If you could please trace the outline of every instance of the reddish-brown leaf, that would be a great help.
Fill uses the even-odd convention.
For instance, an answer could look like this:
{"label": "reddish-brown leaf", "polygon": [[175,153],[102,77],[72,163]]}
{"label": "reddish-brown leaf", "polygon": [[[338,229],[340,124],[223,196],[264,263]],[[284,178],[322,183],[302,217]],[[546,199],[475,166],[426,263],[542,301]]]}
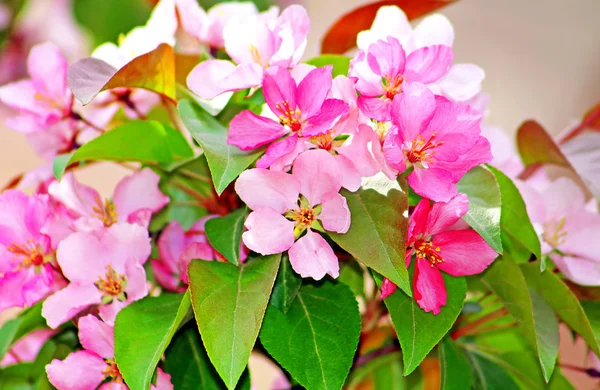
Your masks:
{"label": "reddish-brown leaf", "polygon": [[457,1],[458,0],[383,0],[357,8],[344,15],[339,19],[330,27],[322,41],[321,53],[326,54],[342,54],[356,46],[356,39],[359,32],[370,28],[375,17],[378,9],[383,6],[395,5],[403,9],[409,20],[415,19],[425,15]]}
{"label": "reddish-brown leaf", "polygon": [[527,120],[521,125],[517,131],[517,144],[520,155],[523,162],[526,167],[535,164],[553,164],[565,167],[571,167],[571,165],[547,131],[537,122],[533,120]]}

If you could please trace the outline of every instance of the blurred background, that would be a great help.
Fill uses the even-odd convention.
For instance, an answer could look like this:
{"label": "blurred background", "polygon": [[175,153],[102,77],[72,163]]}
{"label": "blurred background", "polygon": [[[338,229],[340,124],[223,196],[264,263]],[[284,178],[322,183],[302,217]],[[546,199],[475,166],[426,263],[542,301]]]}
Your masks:
{"label": "blurred background", "polygon": [[[584,113],[600,99],[600,0],[459,0],[441,10],[453,23],[455,30],[455,62],[475,63],[485,69],[486,76],[482,89],[491,96],[490,112],[487,121],[489,125],[500,127],[511,136],[524,119],[537,119],[551,134],[556,134],[581,119]],[[49,39],[61,47],[71,62],[86,56],[100,43],[117,40],[120,34],[146,22],[155,0],[0,0],[0,85],[26,76],[26,57],[32,45]],[[257,0],[257,5],[262,9],[273,3],[284,6],[294,3],[304,5],[308,10],[312,24],[305,58],[310,58],[319,54],[321,39],[331,24],[343,14],[358,6],[372,2],[364,0],[315,0],[281,1]],[[3,124],[5,117],[11,114],[7,108],[0,106],[0,184],[2,188],[13,176],[40,166],[43,162],[29,147],[23,135],[6,129]],[[94,186],[104,195],[109,195],[117,182],[126,172],[117,166],[97,164],[81,172],[80,179]],[[562,330],[561,363],[579,366],[585,366],[585,348],[583,343],[574,342],[567,330]],[[566,374],[580,390],[597,388],[598,384],[581,373],[565,369]],[[207,9],[218,0],[198,0]],[[263,370],[262,362],[254,362]]]}

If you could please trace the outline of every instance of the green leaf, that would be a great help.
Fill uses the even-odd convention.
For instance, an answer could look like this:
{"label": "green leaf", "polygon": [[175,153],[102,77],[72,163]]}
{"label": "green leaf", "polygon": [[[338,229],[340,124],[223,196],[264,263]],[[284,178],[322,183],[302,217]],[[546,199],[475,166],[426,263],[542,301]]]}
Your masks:
{"label": "green leaf", "polygon": [[277,277],[270,300],[270,304],[276,307],[285,314],[286,314],[295,298],[302,284],[302,278],[293,271],[287,255],[284,255],[280,265],[279,271]]}
{"label": "green leaf", "polygon": [[206,236],[213,247],[231,263],[237,266],[240,262],[240,247],[246,213],[246,208],[241,208],[223,217],[212,218],[207,221],[205,225]]}
{"label": "green leaf", "polygon": [[534,288],[552,308],[557,315],[572,329],[583,337],[586,342],[595,353],[600,356],[600,346],[597,339],[592,325],[578,299],[564,282],[555,274],[548,271],[544,272],[540,272],[537,263],[521,264],[521,270],[525,276],[530,287]]}
{"label": "green leaf", "polygon": [[159,122],[153,121],[134,121],[122,125],[105,133],[80,147],[65,164],[66,157],[59,156],[59,162],[55,163],[54,170],[55,175],[59,180],[64,173],[64,168],[69,165],[81,161],[130,161],[150,164],[159,163],[169,164],[179,160],[183,160],[193,157],[193,151],[183,136],[176,130]]}
{"label": "green leaf", "polygon": [[501,224],[501,195],[499,186],[495,176],[487,167],[479,166],[466,173],[457,185],[459,192],[467,195],[469,200],[469,210],[462,218],[485,239],[488,244],[499,254],[502,254]]}
{"label": "green leaf", "polygon": [[[176,334],[171,344],[166,352],[165,367],[165,371],[171,375],[171,380],[176,390],[195,390],[199,389],[208,390],[218,390],[223,389],[225,385],[212,365],[207,355],[197,330],[195,327],[186,327]],[[250,390],[250,376],[248,370],[243,373],[236,389],[243,390]]]}
{"label": "green leaf", "polygon": [[35,330],[46,327],[46,320],[41,316],[42,304],[41,302],[24,311],[17,317],[5,322],[0,329],[0,361],[3,358],[10,348],[12,344],[24,336]]}
{"label": "green leaf", "polygon": [[327,65],[332,65],[333,67],[332,76],[335,77],[339,75],[347,76],[348,74],[350,63],[350,58],[342,55],[329,54],[325,54],[311,59],[307,61],[307,64],[312,65],[318,67],[323,67]]}
{"label": "green leaf", "polygon": [[470,390],[473,380],[471,373],[470,364],[462,350],[457,347],[451,338],[446,337],[439,343],[439,356],[441,368],[441,390]]}
{"label": "green leaf", "polygon": [[523,274],[513,258],[506,254],[498,258],[482,275],[482,282],[498,296],[508,310],[515,318],[525,338],[537,355],[546,381],[550,379],[555,365],[558,352],[559,334],[558,323],[552,311],[545,301],[534,292],[529,290],[528,285]]}
{"label": "green leaf", "polygon": [[360,264],[352,258],[350,261],[340,261],[340,274],[337,280],[347,285],[353,292],[357,296],[364,296],[365,284],[364,271]]}
{"label": "green leaf", "polygon": [[352,217],[351,226],[346,234],[339,234],[332,232],[327,232],[332,239],[340,246],[361,262],[389,279],[407,294],[412,296],[409,278],[405,263],[405,252],[408,222],[407,213],[408,208],[406,184],[403,178],[403,189],[397,181],[392,181],[380,174],[363,181],[362,189],[353,193],[342,189],[342,195],[346,198]]}
{"label": "green leaf", "polygon": [[594,301],[581,301],[580,303],[589,321],[597,340],[600,340],[600,302]]}
{"label": "green leaf", "polygon": [[163,294],[157,297],[147,297],[129,305],[118,313],[115,323],[115,358],[121,372],[129,387],[143,389],[149,388],[156,367],[164,352],[178,328],[183,323],[190,308],[189,292],[184,294]]}
{"label": "green leaf", "polygon": [[519,390],[518,386],[509,374],[499,365],[485,358],[481,355],[475,352],[476,353],[468,353],[467,355],[471,363],[473,369],[474,389],[489,390]]}
{"label": "green leaf", "polygon": [[349,372],[358,343],[361,327],[360,315],[356,299],[348,287],[342,284],[335,284],[327,279],[318,285],[303,285],[298,292],[287,313],[284,314],[274,306],[269,305],[260,336],[262,344],[272,357],[280,364],[303,386],[311,390],[328,389],[341,389]]}
{"label": "green leaf", "polygon": [[192,304],[203,343],[211,361],[229,389],[234,388],[246,366],[260,329],[262,321],[281,258],[279,254],[265,257],[253,258],[237,267],[228,263],[197,260],[190,262],[189,275]]}
{"label": "green leaf", "polygon": [[528,261],[532,253],[540,260],[542,256],[540,242],[537,234],[531,222],[527,212],[525,204],[521,196],[519,191],[510,178],[500,171],[493,167],[489,167],[496,177],[500,189],[502,202],[501,213],[502,244],[506,252],[510,253],[517,263]]}
{"label": "green leaf", "polygon": [[213,117],[200,107],[188,100],[182,100],[179,104],[179,113],[184,123],[191,133],[194,138],[202,147],[206,156],[212,175],[216,192],[220,195],[230,183],[243,171],[259,157],[263,150],[259,148],[248,152],[242,151],[235,146],[227,144],[227,129]]}
{"label": "green leaf", "polygon": [[373,389],[390,389],[399,390],[410,389],[407,385],[406,380],[403,375],[401,352],[392,352],[376,358],[364,364],[353,369],[346,381],[344,388],[351,390],[356,390],[365,388],[364,381],[371,381]]}
{"label": "green leaf", "polygon": [[53,161],[53,173],[56,178],[61,178],[69,164],[70,159],[71,159],[75,152],[71,152],[71,153],[62,154],[55,157]]}
{"label": "green leaf", "polygon": [[[466,293],[466,282],[464,277],[452,277],[442,272],[447,293],[447,304],[441,308],[440,314],[435,315],[426,312],[419,307],[415,299],[397,290],[383,301],[388,309],[401,346],[403,351],[404,367],[404,375],[408,375],[416,369],[429,353],[448,332],[455,322],[462,309]],[[379,275],[374,275],[379,286],[382,280]]]}

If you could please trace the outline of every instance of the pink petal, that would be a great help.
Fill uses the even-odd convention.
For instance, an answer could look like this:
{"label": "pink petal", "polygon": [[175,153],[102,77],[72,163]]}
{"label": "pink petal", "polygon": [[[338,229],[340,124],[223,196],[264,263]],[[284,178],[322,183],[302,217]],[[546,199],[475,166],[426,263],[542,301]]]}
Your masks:
{"label": "pink petal", "polygon": [[454,33],[452,25],[448,19],[444,15],[438,14],[434,14],[423,19],[423,20],[413,31],[416,47],[419,48],[436,45],[443,45],[452,47],[454,39]]}
{"label": "pink petal", "polygon": [[467,196],[463,194],[459,194],[446,203],[440,202],[435,202],[431,208],[427,220],[427,224],[426,231],[428,234],[435,235],[448,229],[462,218],[467,212],[469,208],[469,201]]}
{"label": "pink petal", "polygon": [[287,171],[295,159],[305,148],[303,140],[299,142],[297,134],[293,134],[289,136],[274,142],[268,146],[264,155],[256,163],[257,168],[268,168],[277,162],[277,167],[273,169]]}
{"label": "pink petal", "polygon": [[263,74],[263,70],[258,64],[252,63],[247,63],[237,66],[229,61],[221,60],[206,60],[197,65],[189,74],[187,78],[187,84],[190,90],[202,98],[207,99],[212,99],[226,92],[240,90],[259,86],[262,82]]}
{"label": "pink petal", "polygon": [[299,84],[296,93],[297,104],[304,118],[309,118],[319,113],[327,95],[332,87],[332,66],[327,66],[323,68],[316,68],[308,73]]}
{"label": "pink petal", "polygon": [[388,36],[387,41],[379,40],[368,47],[367,61],[372,71],[377,74],[385,78],[391,79],[403,73],[405,69],[406,59],[404,50],[398,39]]}
{"label": "pink petal", "polygon": [[384,279],[381,286],[381,298],[382,300],[393,294],[396,290],[397,286],[387,278],[384,278]]}
{"label": "pink petal", "polygon": [[413,190],[418,194],[422,196],[438,202],[446,202],[448,201],[457,194],[457,189],[451,174],[449,172],[442,169],[434,168],[430,168],[426,169],[415,169],[408,177],[408,183]]}
{"label": "pink petal", "polygon": [[293,169],[293,176],[297,179],[300,184],[300,194],[304,195],[308,200],[311,206],[315,206],[321,203],[324,195],[330,192],[336,193],[340,191],[342,184],[341,172],[333,156],[324,150],[316,149],[318,150],[309,150],[303,153],[296,159]]}
{"label": "pink petal", "polygon": [[22,289],[22,287],[26,280],[29,274],[28,270],[17,270],[19,271],[4,273],[0,279],[0,295],[2,298],[0,301],[0,312],[6,309],[17,307],[24,307],[26,303]]}
{"label": "pink petal", "polygon": [[[283,10],[278,20],[279,34],[280,36],[284,35],[281,30],[289,29],[294,50],[291,54],[290,62],[288,65],[290,67],[299,62],[307,43],[307,37],[310,27],[310,22],[307,11],[303,6],[293,4]],[[278,56],[281,56],[281,47]],[[286,45],[283,42],[281,46]],[[282,57],[286,58],[287,56]]]}
{"label": "pink petal", "polygon": [[82,216],[90,216],[94,215],[94,207],[100,207],[103,203],[99,193],[94,189],[78,182],[73,174],[69,172],[65,174],[60,182],[53,182],[50,186],[48,191],[51,196],[65,205],[66,207]]}
{"label": "pink petal", "polygon": [[172,273],[177,272],[179,268],[178,265],[180,257],[185,249],[186,241],[185,233],[178,221],[173,220],[165,227],[157,242],[158,250],[160,258],[160,261],[168,271]]}
{"label": "pink petal", "polygon": [[416,50],[409,55],[406,61],[405,77],[407,81],[418,81],[425,84],[433,83],[439,79],[448,72],[454,56],[451,47],[442,45],[435,45]]}
{"label": "pink petal", "polygon": [[485,73],[483,69],[473,64],[456,64],[451,66],[447,74],[440,79],[437,84],[440,88],[444,96],[449,98],[454,101],[465,101],[470,99],[477,95],[481,90],[481,84],[485,77]]}
{"label": "pink petal", "polygon": [[289,250],[289,259],[293,269],[304,278],[310,277],[316,280],[321,280],[327,273],[333,278],[339,277],[339,265],[337,257],[329,245],[324,238],[308,229],[305,236],[301,237],[297,242],[293,244]]}
{"label": "pink petal", "polygon": [[559,219],[567,215],[581,211],[585,206],[585,195],[578,185],[570,179],[565,177],[561,177],[553,181],[543,192],[543,196],[542,200],[545,206],[546,212],[546,219]]}
{"label": "pink petal", "polygon": [[67,108],[70,99],[69,97],[70,93],[67,88],[67,75],[68,63],[58,47],[53,42],[47,42],[34,46],[31,50],[28,59],[28,70],[36,90],[44,96],[51,99],[56,104],[61,104],[62,108]]}
{"label": "pink petal", "polygon": [[10,353],[6,354],[0,365],[1,368],[10,364],[14,364],[26,362],[33,362],[36,358],[39,352],[48,339],[54,335],[55,331],[48,329],[40,329],[34,331],[19,339],[10,349]]}
{"label": "pink petal", "polygon": [[252,64],[258,67],[267,67],[276,49],[276,45],[278,38],[269,27],[266,20],[261,20],[260,15],[252,15],[244,17],[233,17],[227,24],[223,30],[224,45],[227,53],[237,64]]}
{"label": "pink petal", "polygon": [[322,134],[328,131],[340,120],[348,115],[349,109],[348,104],[339,99],[326,99],[324,102],[319,113],[307,119],[307,122],[302,129],[302,134],[304,137],[308,137]]}
{"label": "pink petal", "polygon": [[[7,118],[5,119],[5,123],[6,127],[10,129],[24,134],[31,135],[40,133],[44,131],[46,126],[42,122],[41,124],[40,118],[26,114]],[[0,94],[2,90],[0,87]],[[33,148],[37,151],[39,149]]]}
{"label": "pink petal", "polygon": [[114,329],[94,316],[90,314],[79,319],[78,323],[79,333],[79,339],[84,349],[94,353],[105,359],[112,358],[114,357]]}
{"label": "pink petal", "polygon": [[[32,81],[30,80],[21,80],[0,87],[0,100],[9,107],[22,113],[33,115],[36,117],[36,120],[40,120],[40,127],[45,124],[43,121],[48,114],[47,110],[36,97],[37,92]],[[16,127],[15,130],[20,131]]]}
{"label": "pink petal", "polygon": [[437,234],[433,238],[433,245],[440,248],[440,255],[444,261],[436,266],[450,275],[456,276],[473,275],[483,272],[494,260],[497,256],[496,252],[492,249],[478,233],[472,230],[455,230]]}
{"label": "pink petal", "polygon": [[235,185],[235,190],[242,200],[247,204],[250,209],[255,210],[262,208],[269,208],[281,214],[288,210],[296,207],[301,186],[297,179],[293,176],[286,173],[258,168],[245,171],[238,178]]}
{"label": "pink petal", "polygon": [[273,113],[277,116],[282,115],[286,116],[288,108],[292,112],[296,111],[297,104],[296,100],[297,90],[296,84],[290,73],[287,69],[280,67],[272,67],[266,72],[263,84],[263,93],[265,101]]}
{"label": "pink petal", "polygon": [[258,116],[248,109],[238,114],[231,120],[229,130],[227,143],[238,147],[243,150],[251,150],[263,145],[268,144],[278,139],[288,133],[287,129],[279,123],[269,118]]}
{"label": "pink petal", "polygon": [[[569,255],[600,261],[600,253],[599,246],[597,242],[597,237],[600,237],[600,215],[596,213],[591,213],[585,210],[574,212],[567,216],[564,225],[561,230],[567,233],[559,243],[558,248]],[[558,218],[554,220],[547,220],[547,222],[558,224],[562,219]],[[575,186],[572,182],[570,185]]]}
{"label": "pink petal", "polygon": [[550,257],[561,272],[570,280],[578,284],[585,286],[596,286],[600,285],[600,261],[592,259],[588,259],[580,257],[568,256],[561,256],[557,254],[550,255]]}
{"label": "pink petal", "polygon": [[352,192],[356,191],[360,188],[361,182],[361,176],[354,162],[349,158],[341,154],[339,154],[334,156],[337,162],[341,172],[342,176],[342,186],[348,190]]}
{"label": "pink petal", "polygon": [[345,142],[342,146],[336,149],[339,154],[344,156],[353,161],[361,177],[367,177],[372,176],[379,172],[380,168],[378,163],[375,159],[373,152],[376,148],[381,149],[378,135],[367,125],[361,124],[358,128],[358,132],[352,136],[350,140]]}
{"label": "pink petal", "polygon": [[412,33],[412,27],[408,21],[407,17],[402,9],[394,5],[383,6],[378,9],[377,13],[370,29],[360,32],[357,37],[357,46],[361,49],[366,49],[371,43],[375,42],[379,39],[384,39],[389,36],[395,37],[404,43]]}
{"label": "pink petal", "polygon": [[413,291],[415,299],[419,306],[426,312],[432,312],[435,316],[441,311],[441,307],[445,305],[447,300],[447,292],[445,288],[444,281],[441,273],[437,267],[432,267],[429,261],[422,259],[417,259],[415,269],[413,280]]}
{"label": "pink petal", "polygon": [[403,147],[403,136],[397,127],[392,127],[387,134],[383,144],[383,155],[386,163],[391,167],[399,172],[403,172],[406,171],[406,167],[407,159]]}
{"label": "pink petal", "polygon": [[490,163],[492,160],[491,150],[489,141],[484,137],[480,137],[472,148],[463,154],[460,155],[456,160],[448,162],[444,161],[434,162],[436,166],[451,173],[455,182],[457,182],[463,177],[466,172],[479,165],[486,163]]}
{"label": "pink petal", "polygon": [[[93,284],[99,277],[105,273],[105,267],[110,264],[111,260],[107,255],[108,250],[99,238],[94,234],[82,232],[78,232],[72,234],[59,243],[57,254],[57,260],[66,278],[73,282],[79,282]],[[82,256],[86,261],[85,265],[82,262]]]}
{"label": "pink petal", "polygon": [[372,71],[366,59],[366,55],[364,51],[360,51],[351,62],[350,65],[349,76],[357,80],[356,83],[356,89],[362,96],[373,97],[377,97],[385,94],[385,90],[383,88],[381,76]]}
{"label": "pink petal", "polygon": [[180,280],[179,275],[172,271],[168,269],[164,263],[159,261],[155,259],[151,259],[151,265],[153,274],[157,282],[164,288],[169,291],[178,292],[180,285]]}
{"label": "pink petal", "polygon": [[418,83],[404,83],[404,93],[395,96],[391,109],[391,116],[393,123],[397,126],[401,144],[405,142],[413,142],[417,139],[417,135],[422,133],[434,114],[436,103],[434,95],[424,84]]}
{"label": "pink petal", "polygon": [[336,192],[326,194],[323,198],[321,214],[317,217],[322,223],[324,228],[329,231],[333,231],[339,233],[346,233],[350,227],[351,221],[350,209],[348,208],[346,198]]}
{"label": "pink petal", "polygon": [[80,312],[90,306],[101,302],[101,294],[94,285],[82,285],[71,283],[68,286],[48,297],[45,301],[42,308],[42,315],[47,321],[49,327],[55,329],[65,322],[71,319]]}
{"label": "pink petal", "polygon": [[120,221],[126,221],[133,214],[142,209],[148,209],[155,212],[161,209],[169,202],[169,198],[160,191],[158,185],[161,178],[149,168],[146,168],[122,179],[118,184],[114,192],[113,201],[116,208],[118,217]]}
{"label": "pink petal", "polygon": [[294,232],[294,223],[288,220],[277,212],[269,208],[261,208],[249,214],[245,223],[245,226],[248,230],[242,234],[242,239],[245,245],[251,250],[261,254],[266,255],[284,252],[290,248],[295,241]]}
{"label": "pink petal", "polygon": [[89,390],[96,389],[104,379],[103,370],[107,368],[107,365],[102,358],[92,352],[84,351],[79,351],[69,354],[65,360],[61,361],[54,359],[50,364],[46,366],[46,370],[50,383],[60,390]]}
{"label": "pink petal", "polygon": [[157,368],[157,374],[156,385],[151,385],[151,390],[173,390],[174,388],[173,384],[171,382],[171,376],[163,371],[161,368]]}
{"label": "pink petal", "polygon": [[206,13],[199,5],[197,1],[193,0],[175,0],[181,26],[185,32],[200,40],[204,38],[202,34],[210,22]]}
{"label": "pink petal", "polygon": [[429,199],[423,198],[418,203],[411,215],[409,220],[408,235],[408,241],[407,246],[413,243],[416,238],[420,235],[429,234],[427,230],[428,224],[429,215],[431,211],[431,202]]}
{"label": "pink petal", "polygon": [[357,103],[359,108],[364,115],[377,121],[382,122],[386,122],[391,120],[390,112],[392,101],[385,97],[370,97],[363,95],[358,97]]}

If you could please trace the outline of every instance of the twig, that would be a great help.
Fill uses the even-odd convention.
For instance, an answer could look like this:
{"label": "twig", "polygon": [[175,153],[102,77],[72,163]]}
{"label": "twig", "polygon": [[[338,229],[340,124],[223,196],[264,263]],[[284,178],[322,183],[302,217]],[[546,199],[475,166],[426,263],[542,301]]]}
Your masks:
{"label": "twig", "polygon": [[400,349],[397,345],[391,344],[393,345],[388,345],[362,356],[359,356],[353,364],[352,369],[362,366],[375,359],[382,356],[395,352],[400,351]]}
{"label": "twig", "polygon": [[487,314],[472,322],[468,323],[462,327],[458,328],[455,332],[452,333],[452,339],[455,340],[463,336],[471,334],[480,326],[486,323],[491,321],[502,317],[509,313],[505,306],[495,311]]}

